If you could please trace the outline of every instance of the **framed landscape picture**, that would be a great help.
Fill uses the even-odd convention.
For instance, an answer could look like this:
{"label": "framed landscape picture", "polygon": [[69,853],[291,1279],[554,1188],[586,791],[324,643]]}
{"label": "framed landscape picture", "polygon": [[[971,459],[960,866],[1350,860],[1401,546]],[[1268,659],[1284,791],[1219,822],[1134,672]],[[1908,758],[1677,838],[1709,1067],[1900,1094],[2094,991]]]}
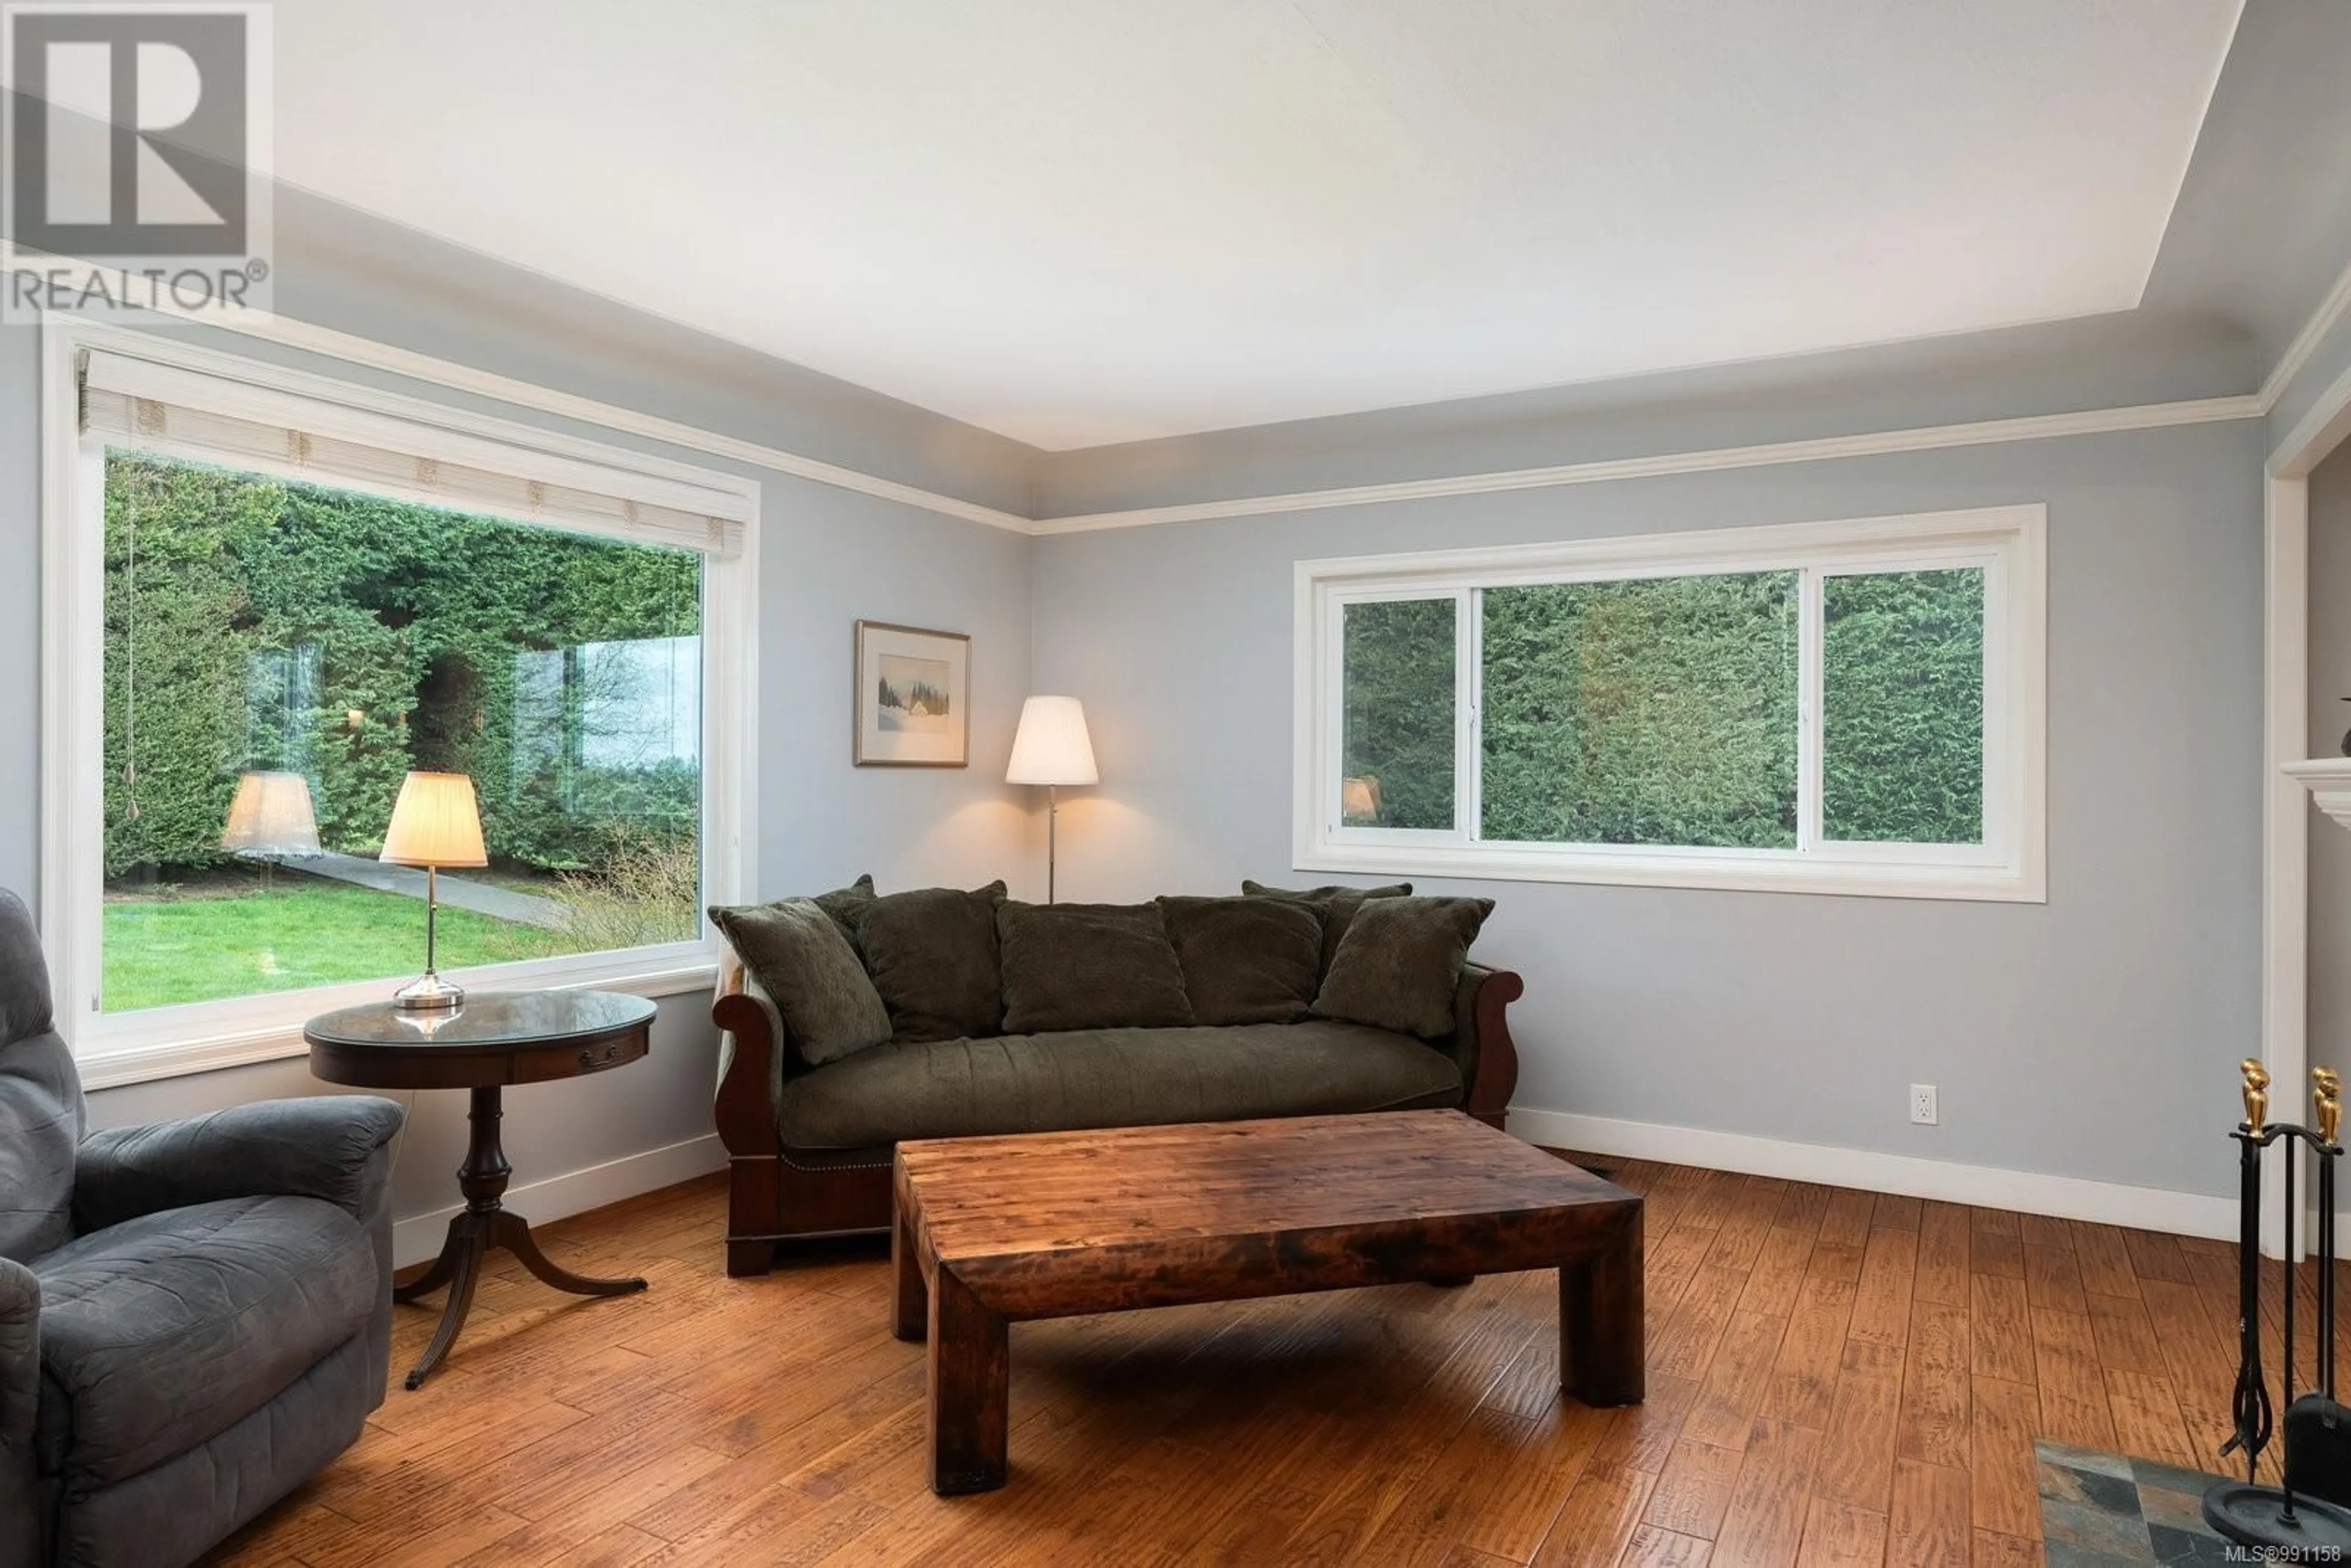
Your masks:
{"label": "framed landscape picture", "polygon": [[862,766],[961,767],[968,763],[970,638],[965,635],[860,620],[855,628],[854,764]]}

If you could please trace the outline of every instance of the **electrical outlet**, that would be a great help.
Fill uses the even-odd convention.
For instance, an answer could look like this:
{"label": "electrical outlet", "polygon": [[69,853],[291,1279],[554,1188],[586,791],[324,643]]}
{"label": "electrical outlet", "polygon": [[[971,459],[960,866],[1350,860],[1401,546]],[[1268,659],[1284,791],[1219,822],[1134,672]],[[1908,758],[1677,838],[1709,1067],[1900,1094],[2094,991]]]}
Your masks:
{"label": "electrical outlet", "polygon": [[1909,1087],[1909,1119],[1914,1124],[1927,1125],[1938,1125],[1937,1090],[1933,1084],[1914,1084]]}

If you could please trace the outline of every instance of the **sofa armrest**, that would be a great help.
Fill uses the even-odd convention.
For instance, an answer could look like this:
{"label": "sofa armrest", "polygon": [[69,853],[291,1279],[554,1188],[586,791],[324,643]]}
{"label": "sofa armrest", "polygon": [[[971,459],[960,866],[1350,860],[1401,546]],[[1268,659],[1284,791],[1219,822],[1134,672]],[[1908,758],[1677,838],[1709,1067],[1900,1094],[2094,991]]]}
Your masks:
{"label": "sofa armrest", "polygon": [[775,1155],[780,1149],[775,1110],[784,1073],[788,1043],[781,1011],[730,949],[723,949],[712,1018],[722,1033],[719,1076],[714,1102],[716,1130],[731,1155]]}
{"label": "sofa armrest", "polygon": [[39,1353],[40,1286],[29,1269],[0,1256],[0,1555],[11,1562],[47,1563],[52,1508],[34,1453],[40,1383]]}
{"label": "sofa armrest", "polygon": [[1461,1070],[1465,1091],[1463,1110],[1498,1128],[1502,1127],[1519,1074],[1518,1058],[1506,1017],[1507,1006],[1523,995],[1523,981],[1516,972],[1489,968],[1473,963],[1465,965],[1455,998],[1455,1030],[1448,1049]]}
{"label": "sofa armrest", "polygon": [[28,1462],[39,1392],[39,1333],[40,1291],[37,1278],[25,1266],[0,1256],[0,1473],[8,1469],[18,1458]]}
{"label": "sofa armrest", "polygon": [[339,1095],[249,1103],[200,1116],[100,1132],[85,1140],[77,1152],[72,1210],[78,1231],[88,1232],[163,1209],[240,1197],[294,1196],[319,1198],[341,1207],[364,1227],[384,1205],[389,1159],[377,1157],[402,1126],[405,1113],[397,1103],[375,1096]]}

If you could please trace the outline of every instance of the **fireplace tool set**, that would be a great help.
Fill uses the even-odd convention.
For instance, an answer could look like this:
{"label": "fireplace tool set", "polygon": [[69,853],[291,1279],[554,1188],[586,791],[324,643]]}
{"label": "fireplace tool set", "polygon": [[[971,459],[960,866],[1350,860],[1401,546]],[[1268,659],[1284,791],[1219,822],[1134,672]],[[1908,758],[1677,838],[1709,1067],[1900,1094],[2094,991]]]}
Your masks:
{"label": "fireplace tool set", "polygon": [[[2241,1063],[2245,1120],[2235,1132],[2241,1160],[2240,1324],[2241,1362],[2232,1401],[2233,1435],[2220,1451],[2242,1453],[2247,1479],[2217,1483],[2204,1494],[2203,1517],[2220,1534],[2245,1545],[2270,1549],[2271,1560],[2331,1562],[2351,1561],[2351,1411],[2335,1401],[2335,1173],[2339,1157],[2340,1079],[2332,1068],[2313,1071],[2314,1127],[2267,1121],[2269,1073],[2257,1059]],[[2281,1303],[2283,1397],[2282,1485],[2272,1487],[2258,1483],[2257,1461],[2273,1436],[2273,1409],[2262,1367],[2260,1235],[2262,1206],[2262,1153],[2280,1144],[2283,1219]],[[2301,1208],[2296,1178],[2305,1153],[2316,1161],[2315,1347],[2311,1361],[2315,1387],[2296,1396],[2297,1296],[2294,1262]]]}

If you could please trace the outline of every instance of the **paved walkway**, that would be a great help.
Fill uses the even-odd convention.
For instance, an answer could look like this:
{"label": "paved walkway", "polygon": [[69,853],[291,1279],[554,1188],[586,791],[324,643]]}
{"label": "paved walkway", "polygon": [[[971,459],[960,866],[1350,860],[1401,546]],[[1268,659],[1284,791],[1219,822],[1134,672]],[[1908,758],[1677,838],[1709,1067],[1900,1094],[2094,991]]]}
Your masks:
{"label": "paved walkway", "polygon": [[[569,914],[558,900],[444,873],[438,877],[438,902],[504,920],[559,930],[569,924]],[[329,852],[297,857],[288,856],[277,862],[284,868],[423,900],[426,895],[427,875],[424,870]]]}

